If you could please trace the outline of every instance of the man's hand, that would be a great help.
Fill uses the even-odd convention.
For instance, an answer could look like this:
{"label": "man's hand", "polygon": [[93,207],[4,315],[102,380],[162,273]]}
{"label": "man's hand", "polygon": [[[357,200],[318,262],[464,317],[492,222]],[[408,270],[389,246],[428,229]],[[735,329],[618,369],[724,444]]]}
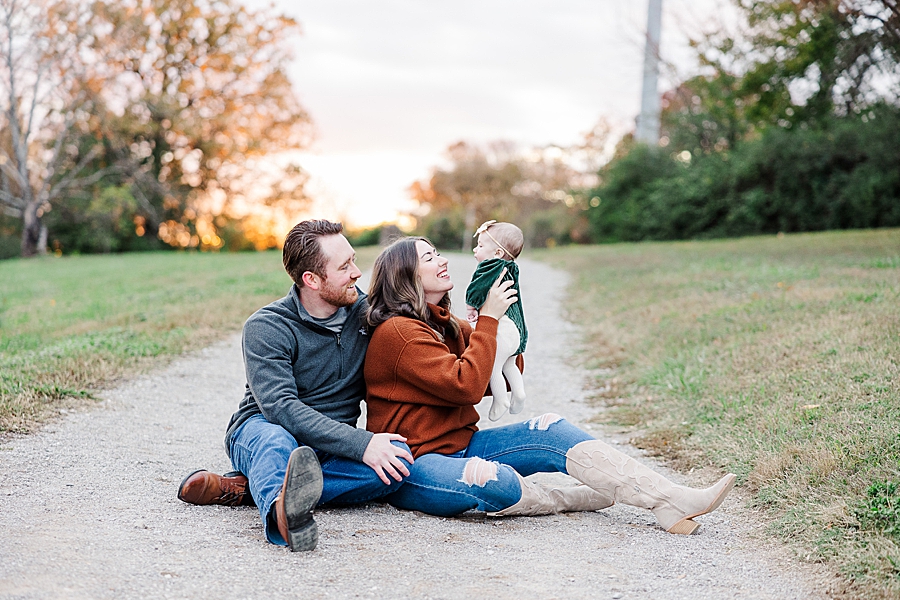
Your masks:
{"label": "man's hand", "polygon": [[391,441],[407,442],[406,438],[398,434],[386,433],[374,434],[367,447],[361,460],[374,470],[379,477],[386,485],[390,485],[389,475],[398,482],[405,476],[409,476],[409,471],[402,459],[406,460],[410,465],[414,462],[412,456],[406,449],[393,445]]}

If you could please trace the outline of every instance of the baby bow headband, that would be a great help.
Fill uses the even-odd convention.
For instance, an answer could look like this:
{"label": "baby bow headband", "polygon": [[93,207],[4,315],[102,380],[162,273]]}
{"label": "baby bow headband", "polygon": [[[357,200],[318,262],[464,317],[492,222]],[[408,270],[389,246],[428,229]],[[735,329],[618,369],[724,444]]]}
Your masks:
{"label": "baby bow headband", "polygon": [[477,229],[473,237],[476,237],[483,233],[485,233],[499,248],[505,252],[507,256],[513,257],[513,254],[506,249],[497,239],[492,236],[488,230],[492,226],[498,222],[495,220],[489,220],[480,225]]}

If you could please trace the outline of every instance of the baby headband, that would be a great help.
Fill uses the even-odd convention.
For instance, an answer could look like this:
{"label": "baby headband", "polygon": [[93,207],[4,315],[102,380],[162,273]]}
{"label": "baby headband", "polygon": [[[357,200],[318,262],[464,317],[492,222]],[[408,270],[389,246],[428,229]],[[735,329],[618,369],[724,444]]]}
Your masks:
{"label": "baby headband", "polygon": [[513,261],[515,259],[514,255],[510,252],[498,241],[490,234],[488,230],[490,226],[498,222],[495,220],[489,220],[480,225],[473,236],[476,237],[482,233],[484,233],[502,250],[507,254],[505,255],[512,257]]}

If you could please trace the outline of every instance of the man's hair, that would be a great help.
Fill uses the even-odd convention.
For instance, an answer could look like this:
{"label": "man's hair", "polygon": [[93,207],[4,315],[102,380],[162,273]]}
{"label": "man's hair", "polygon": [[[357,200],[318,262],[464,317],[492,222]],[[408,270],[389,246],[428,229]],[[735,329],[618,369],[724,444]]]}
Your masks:
{"label": "man's hair", "polygon": [[302,275],[308,271],[325,278],[325,269],[328,258],[321,249],[320,237],[341,234],[343,230],[342,224],[323,220],[306,220],[295,225],[287,235],[283,248],[283,261],[284,267],[290,277],[298,286],[302,286]]}
{"label": "man's hair", "polygon": [[514,224],[506,222],[499,222],[491,225],[486,229],[489,233],[505,252],[504,258],[513,260],[519,256],[524,246],[524,236],[522,230]]}
{"label": "man's hair", "polygon": [[[395,316],[402,316],[425,322],[434,328],[430,320],[430,313],[425,298],[425,293],[418,274],[419,258],[416,248],[416,241],[424,241],[433,247],[430,241],[422,237],[405,237],[397,240],[383,250],[375,260],[368,295],[369,306],[366,317],[368,327],[371,332],[380,324]],[[452,318],[448,325],[448,334],[455,339],[459,334],[459,326]],[[450,311],[450,295],[448,291],[437,305]]]}

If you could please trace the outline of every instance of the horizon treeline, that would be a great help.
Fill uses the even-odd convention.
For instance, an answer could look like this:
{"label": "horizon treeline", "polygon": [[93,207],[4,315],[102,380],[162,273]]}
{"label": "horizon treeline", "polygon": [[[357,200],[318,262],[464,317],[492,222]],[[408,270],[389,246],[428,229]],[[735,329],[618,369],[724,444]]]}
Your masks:
{"label": "horizon treeline", "polygon": [[[416,233],[428,235],[439,247],[469,249],[474,228],[488,218],[515,222],[525,231],[528,247],[625,241],[691,239],[838,229],[900,226],[900,17],[895,0],[733,0],[738,22],[693,39],[699,73],[664,94],[660,143],[653,147],[639,144],[601,118],[578,145],[522,148],[507,140],[481,145],[460,141],[447,148],[447,163],[410,187]],[[233,0],[149,0],[142,2],[51,0],[0,0],[0,48],[15,55],[0,65],[0,258],[52,251],[61,254],[180,248],[238,250],[277,247],[274,224],[298,219],[308,204],[303,167],[270,158],[308,145],[310,120],[285,75],[290,58],[284,41],[299,31],[297,22],[266,11],[250,11]],[[347,233],[356,244],[377,243],[382,226]]]}

